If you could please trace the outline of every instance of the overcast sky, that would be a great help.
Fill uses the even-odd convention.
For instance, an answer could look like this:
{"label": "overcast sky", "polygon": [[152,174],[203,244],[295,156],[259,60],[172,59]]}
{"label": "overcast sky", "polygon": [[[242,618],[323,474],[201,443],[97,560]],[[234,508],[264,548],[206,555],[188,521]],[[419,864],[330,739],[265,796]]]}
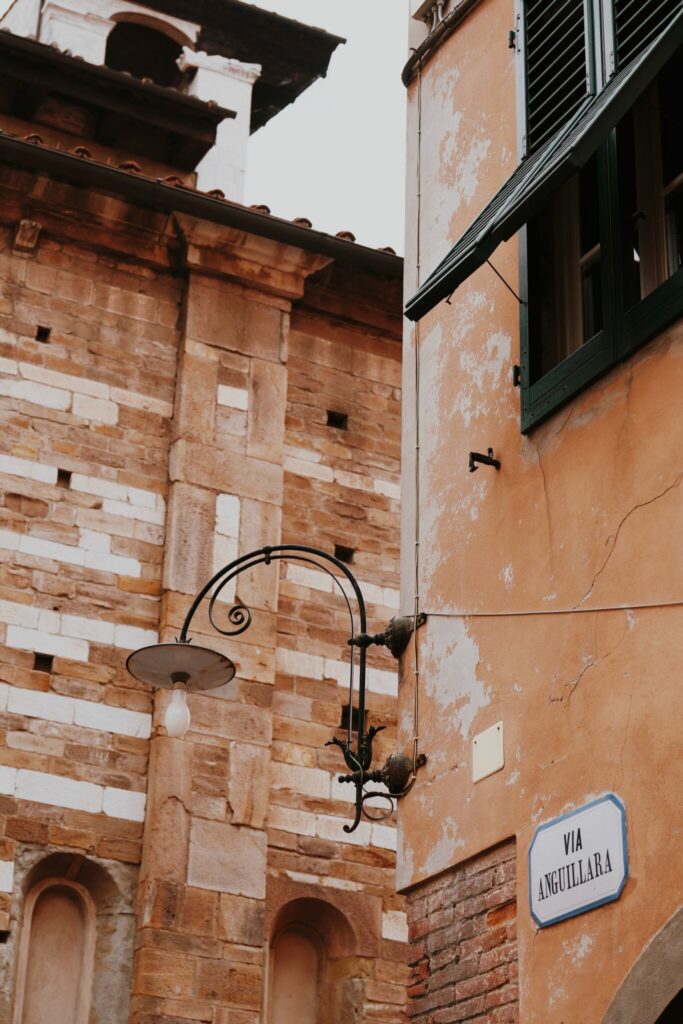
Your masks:
{"label": "overcast sky", "polygon": [[408,0],[256,0],[258,6],[327,30],[348,40],[333,53],[327,77],[318,81],[250,139],[245,202],[268,204],[273,214],[288,218],[307,216],[316,228],[332,233],[351,229],[360,243],[375,247],[390,245],[403,254],[405,135],[405,91],[399,76],[407,56]]}

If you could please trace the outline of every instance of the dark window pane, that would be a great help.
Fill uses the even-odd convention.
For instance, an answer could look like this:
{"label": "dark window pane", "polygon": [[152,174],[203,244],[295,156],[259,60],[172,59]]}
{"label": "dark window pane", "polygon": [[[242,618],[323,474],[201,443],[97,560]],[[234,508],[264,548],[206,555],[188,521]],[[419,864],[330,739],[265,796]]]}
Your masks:
{"label": "dark window pane", "polygon": [[683,268],[683,187],[681,187],[668,198],[666,208],[666,221],[669,275],[673,275]]}
{"label": "dark window pane", "polygon": [[663,185],[667,186],[683,173],[683,110],[681,100],[683,93],[683,50],[679,50],[667,64],[660,75],[659,82],[659,102],[661,125]]}
{"label": "dark window pane", "polygon": [[641,264],[639,226],[646,213],[638,209],[634,121],[633,114],[629,113],[617,127],[617,146],[619,173],[619,200],[622,279],[625,309],[629,309],[641,299]]}
{"label": "dark window pane", "polygon": [[532,382],[541,378],[603,329],[602,265],[600,239],[600,207],[598,189],[597,159],[592,159],[583,170],[566,184],[542,213],[529,223],[527,236],[528,262],[530,377]]}

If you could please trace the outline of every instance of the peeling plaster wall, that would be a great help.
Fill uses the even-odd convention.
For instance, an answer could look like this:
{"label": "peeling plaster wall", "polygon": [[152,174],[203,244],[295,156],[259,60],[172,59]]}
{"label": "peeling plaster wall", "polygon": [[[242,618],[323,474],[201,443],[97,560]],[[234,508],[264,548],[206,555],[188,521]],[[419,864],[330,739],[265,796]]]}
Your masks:
{"label": "peeling plaster wall", "polygon": [[[430,615],[420,634],[420,738],[429,762],[400,808],[398,886],[406,891],[516,835],[521,1019],[527,1024],[572,1020],[600,1023],[620,984],[650,939],[680,907],[683,896],[681,873],[670,870],[680,859],[682,769],[680,759],[683,534],[680,530],[683,474],[676,455],[683,442],[683,423],[676,414],[683,389],[683,324],[675,325],[523,438],[519,425],[519,392],[512,387],[512,365],[520,360],[518,303],[486,265],[420,322],[420,607]],[[516,142],[515,56],[507,50],[507,32],[514,22],[512,0],[483,0],[423,67],[421,281],[425,278],[515,167]],[[627,809],[630,877],[620,901],[537,933],[528,910],[527,854],[536,826],[611,790],[619,794]],[[406,292],[415,291],[417,215],[414,180],[417,130],[417,80],[409,89]],[[500,720],[505,724],[505,769],[472,784],[472,737]],[[414,477],[414,325],[405,326],[404,481]],[[412,611],[415,504],[404,482],[402,609]],[[400,719],[406,748],[413,737],[412,646],[403,660]],[[498,248],[491,261],[513,286],[519,278],[515,238]],[[468,474],[468,452],[492,446],[503,468]]]}

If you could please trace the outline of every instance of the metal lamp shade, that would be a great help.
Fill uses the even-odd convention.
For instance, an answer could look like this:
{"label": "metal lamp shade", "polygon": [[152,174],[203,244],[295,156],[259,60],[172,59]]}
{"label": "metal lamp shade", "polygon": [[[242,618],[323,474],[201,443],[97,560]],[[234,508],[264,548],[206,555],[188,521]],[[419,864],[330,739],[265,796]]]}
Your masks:
{"label": "metal lamp shade", "polygon": [[189,692],[213,689],[228,683],[235,675],[235,665],[227,657],[216,651],[186,643],[167,643],[145,647],[132,653],[128,658],[126,664],[128,671],[138,680],[157,688],[172,689],[177,683],[183,683]]}

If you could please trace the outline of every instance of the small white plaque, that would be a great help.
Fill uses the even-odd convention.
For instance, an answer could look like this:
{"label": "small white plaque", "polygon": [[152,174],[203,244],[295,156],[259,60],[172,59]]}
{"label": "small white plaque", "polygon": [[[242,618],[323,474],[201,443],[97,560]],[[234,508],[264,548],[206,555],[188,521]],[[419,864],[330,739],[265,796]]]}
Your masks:
{"label": "small white plaque", "polygon": [[476,782],[498,771],[504,767],[503,721],[501,721],[475,736],[473,740],[472,753],[472,762],[473,782]]}
{"label": "small white plaque", "polygon": [[610,793],[572,812],[542,825],[537,829],[529,850],[529,889],[531,914],[538,927],[545,927],[618,899],[628,878],[625,807],[617,797]]}

